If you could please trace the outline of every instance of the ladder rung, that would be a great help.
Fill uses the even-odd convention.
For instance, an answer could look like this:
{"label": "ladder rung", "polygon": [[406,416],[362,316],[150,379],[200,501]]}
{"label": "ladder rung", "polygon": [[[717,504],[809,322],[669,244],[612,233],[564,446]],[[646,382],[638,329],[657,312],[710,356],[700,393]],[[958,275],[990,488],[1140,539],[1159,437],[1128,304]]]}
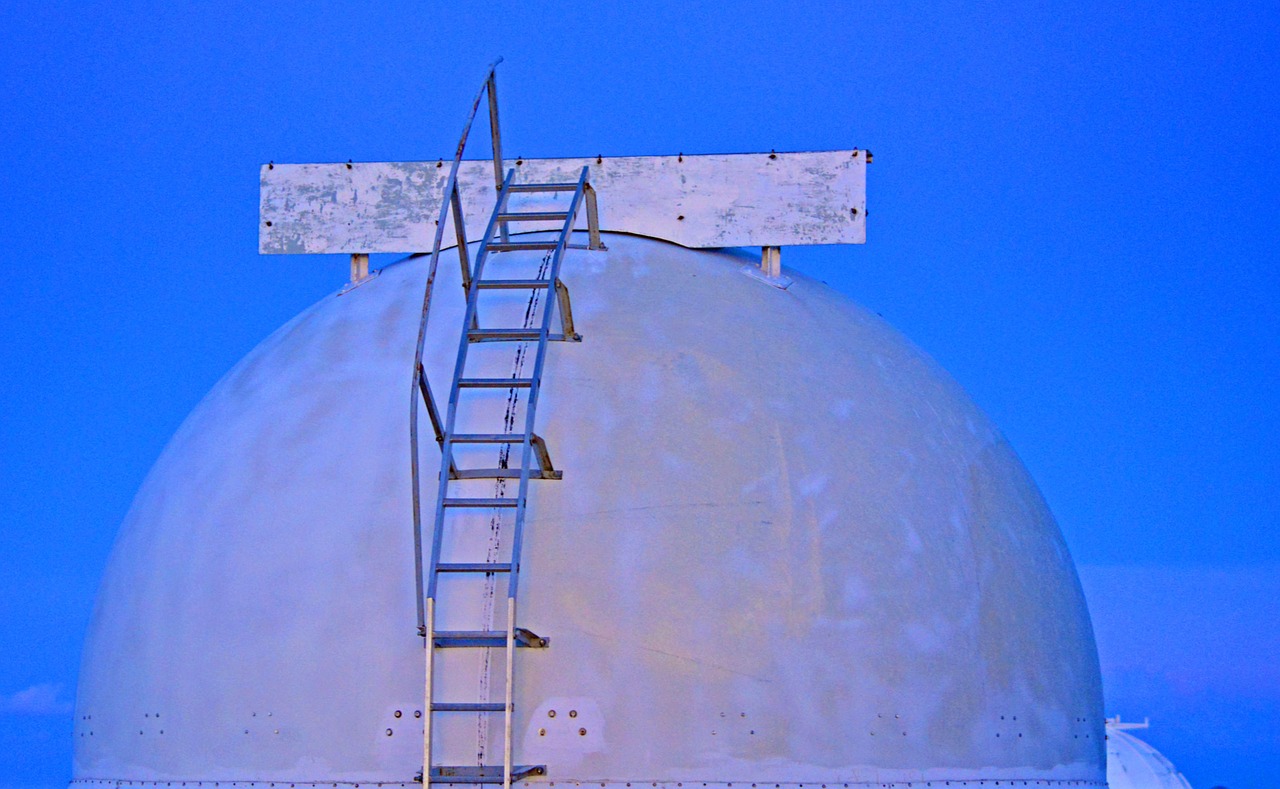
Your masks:
{"label": "ladder rung", "polygon": [[482,563],[437,563],[436,572],[463,573],[496,573],[511,572],[511,563],[495,563],[486,562]]}
{"label": "ladder rung", "polygon": [[468,332],[468,340],[473,341],[493,340],[506,341],[521,341],[538,340],[541,335],[540,329],[473,329]]}
{"label": "ladder rung", "polygon": [[559,241],[530,241],[528,242],[490,242],[487,246],[488,252],[498,252],[528,250],[555,250],[559,245]]}
{"label": "ladder rung", "polygon": [[506,703],[496,702],[492,703],[472,702],[462,702],[458,703],[448,702],[437,702],[432,704],[431,708],[433,712],[506,712]]}
{"label": "ladder rung", "polygon": [[[535,329],[474,329],[468,332],[468,342],[494,342],[535,341],[540,339],[540,331]],[[572,337],[567,337],[562,333],[548,333],[547,340],[553,342],[569,341],[578,342],[582,340],[581,335],[575,333]]]}
{"label": "ladder rung", "polygon": [[499,389],[520,388],[528,388],[532,386],[533,379],[525,378],[464,378],[457,381],[459,388],[495,388]]}
{"label": "ladder rung", "polygon": [[518,506],[518,499],[514,498],[455,498],[445,497],[442,505],[447,508],[451,507],[458,508],[485,508],[489,507],[508,508],[514,508]]}
{"label": "ladder rung", "polygon": [[[507,643],[507,635],[505,631],[436,631],[433,637],[434,647],[505,647]],[[526,648],[543,648],[549,645],[549,638],[540,637],[524,628],[515,628],[515,646]]]}
{"label": "ladder rung", "polygon": [[526,434],[502,433],[500,434],[456,434],[451,437],[452,443],[477,444],[488,444],[523,443]]}
{"label": "ladder rung", "polygon": [[[432,766],[430,775],[433,782],[464,784],[486,784],[493,783],[500,784],[504,782],[504,769],[502,765],[464,766],[441,766]],[[511,779],[513,783],[531,776],[546,775],[546,765],[513,765]]]}
{"label": "ladder rung", "polygon": [[[457,480],[476,479],[518,479],[520,475],[520,468],[510,468],[504,469],[492,468],[490,469],[461,469],[454,472],[452,478]],[[542,479],[559,480],[564,477],[560,470],[546,471],[540,468],[535,468],[530,471],[529,479]]]}
{"label": "ladder rung", "polygon": [[496,217],[498,221],[565,221],[569,216],[567,212],[502,212]]}
{"label": "ladder rung", "polygon": [[507,191],[512,193],[519,192],[552,192],[577,191],[579,184],[575,182],[566,182],[562,183],[513,183],[508,185]]}
{"label": "ladder rung", "polygon": [[[469,342],[502,342],[532,340],[536,340],[537,336],[529,338],[523,337],[499,336],[490,336],[485,334],[486,330],[474,330],[469,333]],[[582,336],[575,333],[572,337],[567,337],[562,333],[552,333],[547,336],[548,341],[555,342],[560,342],[567,341],[578,342],[582,341]]]}
{"label": "ladder rung", "polygon": [[549,287],[551,281],[544,279],[496,279],[492,280],[481,280],[477,284],[480,289],[543,289]]}

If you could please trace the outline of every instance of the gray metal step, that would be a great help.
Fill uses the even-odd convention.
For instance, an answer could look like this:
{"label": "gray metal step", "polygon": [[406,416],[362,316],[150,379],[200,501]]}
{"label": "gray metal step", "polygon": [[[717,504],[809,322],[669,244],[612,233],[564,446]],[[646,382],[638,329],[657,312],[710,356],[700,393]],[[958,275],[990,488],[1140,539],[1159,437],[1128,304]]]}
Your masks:
{"label": "gray metal step", "polygon": [[[505,469],[493,468],[491,469],[461,469],[454,472],[451,478],[460,480],[471,479],[518,479],[520,475],[520,468],[509,468]],[[546,471],[540,468],[535,468],[530,471],[529,479],[536,479],[559,480],[563,478],[563,474],[560,470]]]}
{"label": "gray metal step", "polygon": [[[466,766],[440,766],[431,767],[431,782],[463,784],[502,784],[504,780],[504,769],[502,765]],[[511,779],[513,783],[529,777],[546,775],[546,765],[513,765]]]}
{"label": "gray metal step", "polygon": [[504,433],[495,434],[454,434],[450,439],[453,443],[466,444],[488,444],[523,443],[526,434]]}
{"label": "gray metal step", "polygon": [[511,571],[511,563],[493,563],[489,562],[475,563],[441,563],[436,564],[436,572],[459,573],[507,573]]}
{"label": "gray metal step", "polygon": [[432,712],[505,712],[506,708],[505,703],[497,702],[463,702],[459,703],[445,702],[438,702],[431,705]]}
{"label": "gray metal step", "polygon": [[568,217],[568,212],[552,212],[535,211],[533,212],[507,212],[499,213],[496,218],[499,221],[565,221]]}
{"label": "gray metal step", "polygon": [[577,191],[578,187],[578,183],[574,182],[565,182],[563,183],[513,183],[508,185],[507,190],[511,193],[536,192],[552,192]]}
{"label": "gray metal step", "polygon": [[[539,339],[540,331],[536,329],[473,329],[468,332],[468,342],[496,342],[535,341]],[[579,342],[583,339],[579,333],[568,337],[562,333],[549,333],[547,337],[548,341],[556,342],[567,341]]]}
{"label": "gray metal step", "polygon": [[442,505],[447,508],[487,508],[491,507],[504,508],[514,508],[518,506],[518,499],[514,498],[463,498],[445,497]]}
{"label": "gray metal step", "polygon": [[550,281],[545,279],[494,279],[490,280],[481,280],[477,284],[480,289],[544,289],[550,286]]}
{"label": "gray metal step", "polygon": [[[505,647],[507,642],[506,631],[436,631],[433,638],[433,645],[440,648],[457,647],[480,647],[484,648]],[[525,628],[515,628],[515,646],[525,648],[543,648],[549,646],[549,638],[538,636]]]}
{"label": "gray metal step", "polygon": [[529,388],[533,384],[533,379],[527,378],[462,378],[457,380],[459,388],[492,388],[496,389]]}
{"label": "gray metal step", "polygon": [[559,241],[531,241],[519,242],[511,241],[509,242],[490,242],[486,248],[489,252],[500,252],[530,250],[555,250],[559,245]]}
{"label": "gray metal step", "polygon": [[494,329],[473,329],[468,332],[468,339],[472,341],[485,340],[520,341],[538,340],[542,334],[539,329],[492,328]]}

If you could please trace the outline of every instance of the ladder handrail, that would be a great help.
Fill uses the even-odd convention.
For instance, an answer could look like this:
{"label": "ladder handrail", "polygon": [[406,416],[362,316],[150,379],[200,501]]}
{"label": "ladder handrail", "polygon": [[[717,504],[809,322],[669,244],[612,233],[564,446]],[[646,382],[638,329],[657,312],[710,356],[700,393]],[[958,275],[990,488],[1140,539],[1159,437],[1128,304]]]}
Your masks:
{"label": "ladder handrail", "polygon": [[[423,578],[418,422],[419,397],[429,396],[429,388],[423,388],[420,383],[425,380],[423,357],[431,302],[446,221],[451,208],[462,209],[458,185],[458,173],[469,134],[482,98],[488,93],[489,97],[491,136],[494,147],[495,182],[500,185],[502,181],[501,143],[497,112],[496,85],[496,67],[504,60],[500,57],[488,66],[484,82],[476,94],[466,120],[445,185],[430,259],[416,344],[411,389],[410,424],[412,503],[413,507],[418,630],[425,639],[426,633],[426,619]],[[459,246],[460,263],[469,268],[465,247]]]}
{"label": "ladder handrail", "polygon": [[495,143],[494,167],[495,171],[495,186],[500,187],[502,183],[502,170],[500,134],[496,112],[496,68],[503,60],[500,56],[488,68],[485,81],[475,96],[461,135],[444,189],[433,244],[428,278],[415,355],[415,364],[421,362],[424,347],[425,333],[429,312],[429,305],[435,273],[449,211],[453,205],[461,161],[473,122],[481,100],[488,91],[494,96],[490,103],[491,115],[491,136]]}

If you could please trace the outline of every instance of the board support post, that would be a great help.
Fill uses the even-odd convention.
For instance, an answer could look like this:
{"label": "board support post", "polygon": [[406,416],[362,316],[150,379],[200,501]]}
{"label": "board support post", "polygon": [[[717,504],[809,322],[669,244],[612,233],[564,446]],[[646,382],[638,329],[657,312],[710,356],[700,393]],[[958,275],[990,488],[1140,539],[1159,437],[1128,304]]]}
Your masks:
{"label": "board support post", "polygon": [[780,262],[781,250],[780,246],[762,246],[761,270],[764,275],[775,279],[781,277],[781,264]]}

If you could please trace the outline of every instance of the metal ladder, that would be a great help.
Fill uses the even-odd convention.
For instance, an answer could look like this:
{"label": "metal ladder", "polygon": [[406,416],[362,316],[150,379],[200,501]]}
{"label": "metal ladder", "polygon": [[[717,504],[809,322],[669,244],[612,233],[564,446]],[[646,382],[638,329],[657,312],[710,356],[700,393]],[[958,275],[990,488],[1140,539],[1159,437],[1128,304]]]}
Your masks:
{"label": "metal ladder", "polygon": [[[426,570],[424,635],[427,641],[423,783],[502,784],[504,788],[529,776],[546,774],[546,765],[513,765],[512,742],[515,655],[518,648],[546,648],[549,640],[515,625],[520,560],[530,479],[557,480],[563,475],[553,467],[545,441],[533,431],[549,342],[582,340],[574,330],[568,291],[558,277],[566,249],[601,249],[595,196],[588,182],[588,168],[584,166],[576,183],[513,183],[515,170],[509,170],[501,186],[469,278],[464,270],[467,303],[446,416],[442,428],[428,397],[442,453],[429,563]],[[493,631],[487,621],[480,630],[436,630],[437,595],[442,574],[507,575],[506,629]],[[502,649],[505,657],[505,698],[504,702],[435,700],[435,655],[438,649]],[[503,714],[503,763],[453,766],[432,764],[436,715],[454,713]],[[451,516],[459,512],[515,510],[510,533],[510,558],[508,562],[441,561],[441,550]],[[523,431],[463,434],[456,429],[460,401],[469,392],[494,389],[527,392]],[[525,290],[546,296],[538,326],[506,327],[480,327],[480,297],[489,291]],[[467,377],[469,348],[479,342],[524,343],[518,354],[534,350],[532,373],[527,377]],[[538,278],[485,278],[485,270],[493,252],[543,251],[544,255]],[[453,495],[450,484],[479,479],[518,480],[517,495],[476,498]],[[512,211],[507,207],[512,193],[572,193],[568,206],[563,211]],[[467,445],[495,445],[504,450],[497,468],[460,469],[454,448]],[[555,240],[515,240],[507,232],[510,223],[564,221]],[[576,218],[584,203],[587,209],[588,244],[570,244]],[[519,465],[512,469],[505,461],[518,446]],[[552,333],[552,316],[560,313],[560,331]]]}

